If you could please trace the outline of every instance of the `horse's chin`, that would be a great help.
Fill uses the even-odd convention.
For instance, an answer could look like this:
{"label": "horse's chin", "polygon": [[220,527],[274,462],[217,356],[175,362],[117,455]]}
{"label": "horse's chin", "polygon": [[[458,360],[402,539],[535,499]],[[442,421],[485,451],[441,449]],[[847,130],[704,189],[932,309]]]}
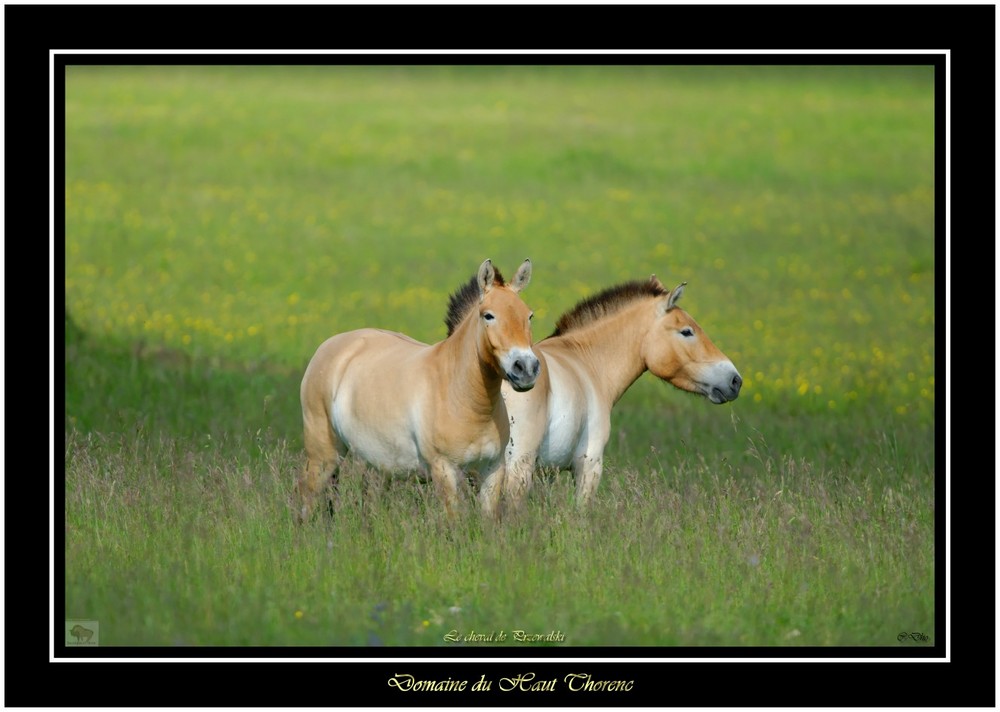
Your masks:
{"label": "horse's chin", "polygon": [[731,396],[731,397],[718,388],[714,386],[707,395],[707,398],[714,404],[723,404],[734,400],[738,397],[738,393]]}
{"label": "horse's chin", "polygon": [[660,379],[680,390],[695,396],[700,396],[704,397],[712,403],[717,405],[726,403],[736,399],[738,392],[730,397],[720,388],[706,383],[696,382],[684,384],[676,383],[672,383],[666,379]]}
{"label": "horse's chin", "polygon": [[508,377],[508,382],[511,386],[516,392],[526,392],[531,390],[535,386],[535,381],[525,384],[521,384],[509,378]]}

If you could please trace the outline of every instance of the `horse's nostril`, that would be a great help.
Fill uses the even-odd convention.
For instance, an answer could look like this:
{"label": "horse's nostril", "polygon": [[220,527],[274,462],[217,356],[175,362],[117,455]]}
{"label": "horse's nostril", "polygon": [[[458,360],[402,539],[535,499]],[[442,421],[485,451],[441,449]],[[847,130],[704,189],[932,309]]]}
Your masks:
{"label": "horse's nostril", "polygon": [[736,392],[740,390],[743,382],[741,377],[738,374],[733,377],[732,382],[732,386]]}

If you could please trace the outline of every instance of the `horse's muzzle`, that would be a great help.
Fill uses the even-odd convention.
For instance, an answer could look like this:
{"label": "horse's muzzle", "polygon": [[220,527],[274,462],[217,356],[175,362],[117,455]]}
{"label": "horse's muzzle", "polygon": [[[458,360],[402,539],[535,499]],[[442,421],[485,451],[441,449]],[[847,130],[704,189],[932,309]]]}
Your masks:
{"label": "horse's muzzle", "polygon": [[538,359],[533,355],[523,355],[516,358],[510,368],[505,373],[507,380],[516,391],[522,392],[530,390],[534,386],[540,371],[540,363]]}
{"label": "horse's muzzle", "polygon": [[736,372],[732,377],[728,384],[712,387],[708,397],[711,402],[715,404],[720,404],[735,400],[739,395],[743,382],[741,376]]}

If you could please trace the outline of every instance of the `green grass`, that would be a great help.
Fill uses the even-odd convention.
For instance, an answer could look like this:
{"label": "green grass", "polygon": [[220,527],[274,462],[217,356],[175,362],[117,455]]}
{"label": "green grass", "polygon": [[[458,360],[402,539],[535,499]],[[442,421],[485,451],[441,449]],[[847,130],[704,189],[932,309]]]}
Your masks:
{"label": "green grass", "polygon": [[301,529],[292,523],[287,480],[299,459],[284,440],[265,433],[197,447],[170,439],[71,435],[67,442],[67,614],[100,614],[103,645],[445,645],[448,632],[562,632],[568,645],[893,645],[900,626],[933,630],[933,553],[925,536],[934,526],[928,474],[816,471],[806,462],[760,458],[741,468],[694,461],[669,472],[645,466],[615,468],[592,512],[582,516],[572,508],[572,487],[567,478],[543,478],[533,495],[529,514],[499,526],[483,523],[471,509],[456,523],[447,522],[429,486],[399,481],[375,491],[361,504],[362,465],[348,469],[334,521],[321,517]]}
{"label": "green grass", "polygon": [[[66,617],[100,620],[101,645],[441,645],[448,630],[563,632],[566,645],[719,646],[895,646],[899,630],[934,630],[935,291],[932,69],[906,67],[69,67],[66,74],[65,471]],[[740,369],[746,384],[737,402],[716,407],[643,376],[615,406],[602,485],[593,512],[575,512],[569,474],[541,476],[523,517],[496,529],[470,515],[446,526],[430,487],[398,481],[359,505],[363,465],[351,465],[337,516],[294,528],[287,503],[302,454],[297,383],[313,350],[327,335],[362,326],[389,327],[430,343],[443,338],[447,298],[489,256],[508,276],[526,256],[534,262],[533,280],[522,296],[535,311],[535,337],[542,338],[577,300],[614,283],[655,273],[668,285],[689,282],[682,304]]]}

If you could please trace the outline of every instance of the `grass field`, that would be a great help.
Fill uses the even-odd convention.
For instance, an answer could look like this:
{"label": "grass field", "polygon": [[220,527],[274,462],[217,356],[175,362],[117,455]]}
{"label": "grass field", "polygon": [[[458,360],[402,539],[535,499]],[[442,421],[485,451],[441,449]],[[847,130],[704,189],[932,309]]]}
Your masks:
{"label": "grass field", "polygon": [[[934,76],[929,67],[76,67],[65,76],[65,479],[56,476],[57,503],[64,498],[65,618],[99,621],[101,646],[247,645],[528,647],[535,646],[897,646],[900,631],[933,632],[935,608],[935,322]],[[668,286],[689,282],[682,303],[745,377],[740,399],[719,407],[643,376],[615,407],[601,488],[591,512],[574,511],[570,473],[540,476],[523,517],[498,528],[468,514],[448,525],[429,486],[395,481],[360,508],[362,463],[349,466],[337,517],[295,528],[288,506],[302,457],[298,383],[314,348],[330,334],[368,325],[397,330],[429,343],[443,339],[447,299],[488,256],[509,276],[529,256],[535,272],[522,297],[535,310],[534,338],[548,336],[560,314],[601,288],[654,273]],[[507,632],[504,641],[451,642],[451,634]],[[563,634],[562,641],[512,642],[514,631]]]}

